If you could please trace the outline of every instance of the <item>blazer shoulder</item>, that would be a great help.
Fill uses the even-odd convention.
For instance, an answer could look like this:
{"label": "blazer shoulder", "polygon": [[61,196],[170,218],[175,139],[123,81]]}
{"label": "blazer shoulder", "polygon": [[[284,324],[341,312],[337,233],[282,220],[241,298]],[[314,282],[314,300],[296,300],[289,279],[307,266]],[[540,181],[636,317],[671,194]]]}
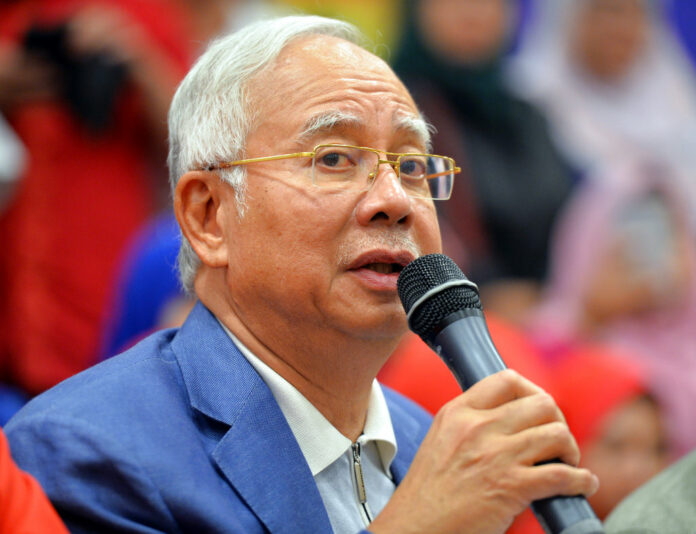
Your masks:
{"label": "blazer shoulder", "polygon": [[165,390],[179,389],[175,384],[181,384],[180,373],[176,360],[170,346],[176,331],[172,329],[156,332],[127,351],[104,361],[69,378],[31,400],[11,419],[7,426],[9,432],[18,421],[36,417],[48,417],[52,414],[61,415],[75,414],[85,419],[95,418],[105,420],[111,410],[115,412],[123,409],[124,405],[142,398],[146,392],[151,399],[166,396]]}
{"label": "blazer shoulder", "polygon": [[395,425],[400,422],[402,418],[408,418],[415,424],[426,431],[430,426],[432,422],[433,416],[417,403],[398,392],[380,383],[382,389],[394,423]]}

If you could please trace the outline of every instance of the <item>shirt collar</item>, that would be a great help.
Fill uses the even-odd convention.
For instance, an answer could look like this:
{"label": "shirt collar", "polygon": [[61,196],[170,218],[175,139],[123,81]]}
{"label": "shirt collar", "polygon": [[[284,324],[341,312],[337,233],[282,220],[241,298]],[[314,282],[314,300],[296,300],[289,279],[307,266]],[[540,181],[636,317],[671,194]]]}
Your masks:
{"label": "shirt collar", "polygon": [[[220,322],[222,327],[243,355],[266,383],[284,415],[314,476],[330,465],[351,447],[351,441],[337,430],[296,388],[251,352],[225,325]],[[390,467],[397,451],[396,439],[386,401],[378,382],[374,379],[371,389],[365,425],[362,434],[357,440],[361,445],[371,441],[375,441],[385,474],[391,478]]]}

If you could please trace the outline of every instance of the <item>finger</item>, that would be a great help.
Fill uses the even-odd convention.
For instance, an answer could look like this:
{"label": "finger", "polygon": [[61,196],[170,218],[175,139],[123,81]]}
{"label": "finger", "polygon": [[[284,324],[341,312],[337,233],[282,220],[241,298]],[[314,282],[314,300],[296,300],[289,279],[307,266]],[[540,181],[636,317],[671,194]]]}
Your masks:
{"label": "finger", "polygon": [[585,468],[579,468],[560,463],[553,463],[529,467],[521,472],[521,482],[520,487],[524,489],[525,495],[529,501],[537,500],[560,495],[568,496],[583,495],[588,497],[594,494],[599,488],[600,482],[598,477]]}
{"label": "finger", "polygon": [[93,53],[102,52],[110,48],[110,45],[114,38],[114,34],[118,33],[122,24],[120,11],[95,6],[85,8],[71,19],[68,34],[68,43],[71,50],[75,53]]}
{"label": "finger", "polygon": [[559,458],[563,463],[573,466],[577,466],[580,460],[580,453],[576,442],[565,423],[557,421],[526,429],[510,437],[512,441],[511,450],[518,458],[520,462],[526,465],[533,465]]}
{"label": "finger", "polygon": [[514,370],[508,369],[485,378],[471,387],[460,397],[464,397],[464,401],[471,407],[477,409],[489,409],[494,408],[519,398],[543,392],[543,389],[529,381]]}
{"label": "finger", "polygon": [[498,420],[496,427],[500,432],[508,435],[517,433],[529,428],[553,422],[560,422],[565,423],[565,419],[552,396],[542,391],[525,397],[518,398],[492,409],[492,416]]}

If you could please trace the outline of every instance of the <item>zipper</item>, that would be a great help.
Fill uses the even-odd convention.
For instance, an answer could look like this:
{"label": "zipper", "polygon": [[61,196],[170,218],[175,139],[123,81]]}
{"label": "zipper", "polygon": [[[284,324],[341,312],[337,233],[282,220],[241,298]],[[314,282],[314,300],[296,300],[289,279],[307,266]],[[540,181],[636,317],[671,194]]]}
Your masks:
{"label": "zipper", "polygon": [[353,469],[355,477],[355,484],[357,496],[366,526],[373,521],[372,515],[367,502],[364,480],[361,464],[361,448],[360,443],[356,442],[352,444],[353,460]]}

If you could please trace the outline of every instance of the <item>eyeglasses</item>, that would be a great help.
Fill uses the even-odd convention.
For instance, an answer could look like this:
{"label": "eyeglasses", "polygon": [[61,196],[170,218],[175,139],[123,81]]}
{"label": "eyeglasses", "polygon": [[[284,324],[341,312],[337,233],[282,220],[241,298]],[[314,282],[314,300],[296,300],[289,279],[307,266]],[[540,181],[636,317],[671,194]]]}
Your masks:
{"label": "eyeglasses", "polygon": [[[205,170],[213,170],[254,163],[294,158],[312,158],[311,173],[312,183],[321,188],[334,191],[361,192],[369,190],[379,171],[379,165],[386,164],[391,166],[407,194],[411,197],[439,200],[449,200],[453,189],[454,175],[462,171],[452,158],[432,154],[383,152],[372,148],[338,144],[325,144],[316,146],[313,151],[253,158],[221,163]],[[380,159],[381,154],[390,159]]]}

